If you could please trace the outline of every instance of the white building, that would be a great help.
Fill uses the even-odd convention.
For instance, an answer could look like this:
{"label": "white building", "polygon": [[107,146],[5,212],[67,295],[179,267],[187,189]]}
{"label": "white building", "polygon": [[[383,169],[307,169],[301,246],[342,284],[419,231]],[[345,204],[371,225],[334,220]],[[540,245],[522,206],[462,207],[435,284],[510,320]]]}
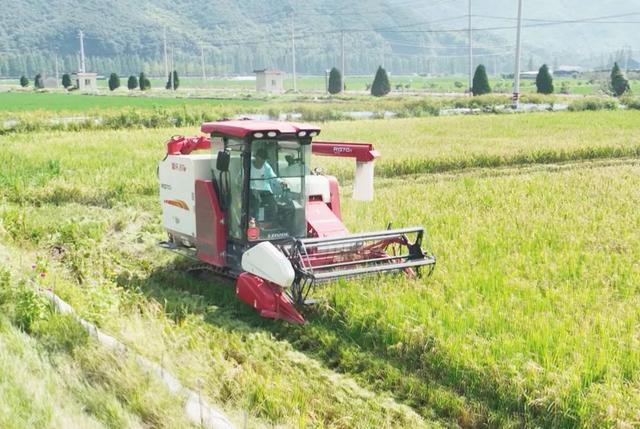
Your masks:
{"label": "white building", "polygon": [[75,82],[75,86],[81,91],[97,91],[97,73],[87,72],[77,72],[72,74],[72,80]]}
{"label": "white building", "polygon": [[284,72],[279,70],[271,69],[263,69],[261,70],[255,70],[254,73],[256,73],[256,92],[280,93],[284,93]]}

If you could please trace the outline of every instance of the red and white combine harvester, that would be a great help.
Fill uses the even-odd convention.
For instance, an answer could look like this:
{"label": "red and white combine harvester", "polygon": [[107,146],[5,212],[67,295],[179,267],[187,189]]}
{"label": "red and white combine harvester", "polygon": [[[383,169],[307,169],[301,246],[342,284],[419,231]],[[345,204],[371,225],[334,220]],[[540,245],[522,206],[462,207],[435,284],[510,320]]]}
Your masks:
{"label": "red and white combine harvester", "polygon": [[416,227],[367,233],[349,234],[341,219],[338,180],[309,169],[311,155],[346,157],[355,158],[356,164],[353,197],[360,200],[372,200],[374,160],[379,156],[370,144],[312,141],[321,130],[313,125],[242,119],[204,123],[200,130],[211,137],[173,137],[167,144],[167,156],[159,164],[160,197],[163,223],[170,237],[162,246],[189,255],[217,273],[236,278],[236,295],[257,310],[262,316],[297,323],[305,323],[298,310],[316,284],[336,279],[386,272],[403,272],[409,276],[419,275],[424,266],[430,275],[435,265],[435,257],[421,248],[425,229]]}

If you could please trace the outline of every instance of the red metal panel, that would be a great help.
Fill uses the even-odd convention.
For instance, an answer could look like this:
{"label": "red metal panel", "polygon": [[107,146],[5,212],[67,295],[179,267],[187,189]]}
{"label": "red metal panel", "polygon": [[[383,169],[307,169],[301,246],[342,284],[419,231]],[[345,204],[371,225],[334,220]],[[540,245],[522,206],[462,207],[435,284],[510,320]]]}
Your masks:
{"label": "red metal panel", "polygon": [[339,218],[323,201],[308,201],[306,207],[307,228],[309,237],[331,237],[344,236],[348,234],[348,231]]}
{"label": "red metal panel", "polygon": [[204,149],[210,149],[211,142],[209,137],[203,136],[192,137],[178,136],[174,136],[167,143],[167,155],[187,155],[195,150]]}
{"label": "red metal panel", "polygon": [[219,205],[217,196],[210,180],[196,180],[195,187],[196,237],[197,258],[205,262],[216,266],[223,267],[226,265],[224,254],[226,247],[227,236],[224,224],[224,214],[221,210]]}
{"label": "red metal panel", "polygon": [[339,184],[337,178],[333,176],[326,176],[329,181],[330,191],[330,207],[332,211],[340,221],[342,219],[341,216],[340,198],[339,189]]}
{"label": "red metal panel", "polygon": [[255,132],[262,132],[275,131],[281,134],[285,134],[298,133],[299,131],[316,132],[321,131],[318,127],[307,124],[273,121],[241,120],[228,120],[226,121],[220,121],[205,123],[202,124],[201,131],[205,133],[218,133],[239,138],[244,138],[249,134]]}
{"label": "red metal panel", "polygon": [[374,149],[372,144],[364,143],[337,142],[319,141],[312,141],[312,153],[321,156],[331,156],[356,158],[357,161],[364,162],[373,161],[381,155]]}
{"label": "red metal panel", "polygon": [[297,324],[304,324],[304,319],[301,314],[297,311],[288,296],[284,294],[282,288],[268,281],[249,273],[245,272],[238,277],[236,284],[236,294],[239,299],[252,306],[262,317],[283,320]]}

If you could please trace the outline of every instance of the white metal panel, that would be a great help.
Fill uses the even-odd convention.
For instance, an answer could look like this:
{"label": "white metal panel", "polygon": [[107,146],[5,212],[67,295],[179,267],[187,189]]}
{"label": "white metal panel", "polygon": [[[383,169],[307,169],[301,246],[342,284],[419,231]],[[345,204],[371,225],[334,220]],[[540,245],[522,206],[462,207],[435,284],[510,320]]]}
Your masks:
{"label": "white metal panel", "polygon": [[306,197],[308,198],[311,196],[322,195],[322,201],[326,203],[331,203],[330,187],[329,180],[327,177],[319,175],[307,175],[305,178],[305,187]]}
{"label": "white metal panel", "polygon": [[195,183],[196,179],[211,180],[212,176],[213,156],[209,154],[195,154],[193,155],[168,155],[165,160],[160,162],[158,175],[160,184],[160,202],[162,209],[162,216],[163,226],[170,232],[185,240],[196,236],[195,203]]}
{"label": "white metal panel", "polygon": [[356,169],[353,192],[353,200],[368,201],[373,200],[374,192],[374,166],[375,161],[364,162],[356,161]]}
{"label": "white metal panel", "polygon": [[267,241],[260,243],[246,251],[242,256],[242,269],[250,273],[283,287],[290,287],[295,278],[295,273],[290,262],[274,245]]}

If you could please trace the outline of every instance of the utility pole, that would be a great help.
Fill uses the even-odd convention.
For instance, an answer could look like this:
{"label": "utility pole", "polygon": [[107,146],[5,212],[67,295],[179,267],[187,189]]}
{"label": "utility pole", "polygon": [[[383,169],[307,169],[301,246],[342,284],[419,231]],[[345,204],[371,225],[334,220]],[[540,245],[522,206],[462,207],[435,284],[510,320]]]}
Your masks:
{"label": "utility pole", "polygon": [[293,91],[297,93],[297,89],[296,66],[295,43],[294,16],[293,12],[291,12],[291,32],[292,54],[292,64],[293,86]]}
{"label": "utility pole", "polygon": [[85,73],[85,61],[84,48],[83,39],[84,35],[82,30],[79,31],[80,47],[80,52],[81,60],[80,71],[81,73]]}
{"label": "utility pole", "polygon": [[519,106],[520,90],[520,65],[521,41],[522,19],[522,8],[523,0],[518,0],[518,20],[517,29],[516,52],[515,65],[514,82],[512,102],[512,108],[517,110]]}
{"label": "utility pole", "polygon": [[342,30],[341,33],[341,87],[341,92],[345,92],[345,77],[346,73],[345,66],[345,39],[344,30]]}
{"label": "utility pole", "polygon": [[204,47],[201,43],[200,47],[201,51],[201,57],[202,75],[202,80],[205,81],[206,81],[205,65],[204,52]]}
{"label": "utility pole", "polygon": [[628,74],[629,72],[628,66],[630,55],[631,57],[631,46],[627,45],[624,47],[625,55],[625,73]]}
{"label": "utility pole", "polygon": [[167,43],[166,27],[164,27],[163,37],[164,55],[165,75],[166,76],[168,76],[169,70],[168,60]]}
{"label": "utility pole", "polygon": [[468,85],[470,95],[473,95],[473,53],[472,30],[472,0],[468,0],[468,41],[469,47],[468,45],[469,50],[468,55],[469,68]]}
{"label": "utility pole", "polygon": [[56,84],[56,88],[59,88],[60,84],[59,79],[59,68],[58,57],[59,56],[55,55],[55,74]]}
{"label": "utility pole", "polygon": [[171,47],[170,58],[170,65],[171,67],[169,71],[169,88],[174,91],[174,72],[175,68],[174,61],[174,51],[173,47]]}
{"label": "utility pole", "polygon": [[325,91],[328,95],[329,91],[329,79],[330,71],[332,70],[326,69],[325,72]]}

